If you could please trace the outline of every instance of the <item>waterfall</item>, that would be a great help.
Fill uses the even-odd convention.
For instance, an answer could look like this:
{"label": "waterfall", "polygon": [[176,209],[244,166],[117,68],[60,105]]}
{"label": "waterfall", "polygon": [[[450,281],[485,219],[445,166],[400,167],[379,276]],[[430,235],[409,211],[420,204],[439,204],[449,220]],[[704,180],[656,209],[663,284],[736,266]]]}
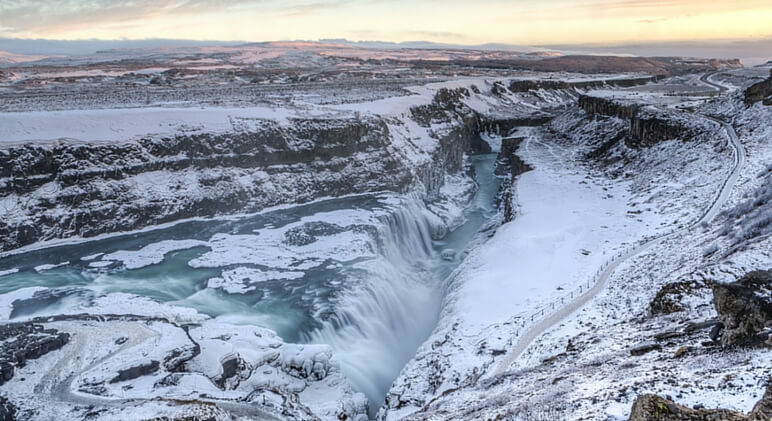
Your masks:
{"label": "waterfall", "polygon": [[427,210],[422,200],[417,196],[412,196],[382,219],[377,238],[379,257],[356,265],[360,271],[352,282],[362,282],[341,298],[334,314],[325,321],[322,327],[309,333],[306,338],[309,342],[330,344],[343,371],[354,386],[368,397],[373,414],[381,404],[393,380],[436,325],[442,299],[439,281],[433,272],[440,261],[432,243],[433,234],[444,228],[439,218]]}

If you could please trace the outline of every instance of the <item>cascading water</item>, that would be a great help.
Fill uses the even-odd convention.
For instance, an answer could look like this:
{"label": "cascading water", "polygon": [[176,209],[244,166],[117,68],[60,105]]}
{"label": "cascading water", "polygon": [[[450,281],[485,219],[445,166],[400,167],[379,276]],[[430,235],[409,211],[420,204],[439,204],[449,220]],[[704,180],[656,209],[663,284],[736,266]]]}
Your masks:
{"label": "cascading water", "polygon": [[[185,222],[172,227],[7,256],[0,261],[0,274],[14,268],[15,273],[0,276],[0,295],[25,287],[45,287],[50,292],[35,300],[27,300],[10,314],[12,318],[54,314],[66,308],[86,303],[96,295],[120,292],[140,295],[194,309],[230,324],[255,324],[273,329],[288,342],[301,341],[330,344],[335,358],[355,388],[368,396],[372,413],[379,408],[392,381],[435,327],[440,311],[444,281],[458,262],[440,254],[445,249],[463,250],[486,221],[495,214],[494,201],[499,182],[493,174],[494,155],[471,156],[479,187],[472,203],[463,212],[463,223],[450,231],[416,194],[405,197],[370,195],[336,199],[274,211],[235,220]],[[137,256],[147,263],[130,265],[111,253],[125,256]],[[184,244],[171,251],[163,251],[163,242]],[[149,260],[148,251],[156,250]]]}
{"label": "cascading water", "polygon": [[397,210],[383,218],[383,224],[378,231],[379,256],[358,265],[364,283],[343,296],[334,315],[327,320],[322,327],[309,333],[306,338],[311,342],[330,344],[344,372],[355,387],[367,395],[373,411],[380,405],[392,381],[435,326],[440,308],[441,299],[435,274],[440,259],[432,244],[433,222],[419,198],[412,198]]}
{"label": "cascading water", "polygon": [[494,200],[499,184],[493,173],[495,155],[480,155],[472,158],[479,187],[475,197],[464,212],[465,223],[439,241],[432,241],[438,232],[444,232],[445,226],[438,226],[437,217],[430,212],[419,198],[413,197],[395,211],[383,218],[383,225],[379,230],[380,255],[375,259],[363,263],[366,287],[351,291],[341,300],[334,315],[319,328],[305,336],[310,342],[330,344],[345,373],[355,387],[369,397],[371,415],[377,411],[396,376],[430,334],[436,324],[441,309],[443,282],[458,262],[442,260],[439,250],[443,248],[463,249],[486,221],[495,215]]}

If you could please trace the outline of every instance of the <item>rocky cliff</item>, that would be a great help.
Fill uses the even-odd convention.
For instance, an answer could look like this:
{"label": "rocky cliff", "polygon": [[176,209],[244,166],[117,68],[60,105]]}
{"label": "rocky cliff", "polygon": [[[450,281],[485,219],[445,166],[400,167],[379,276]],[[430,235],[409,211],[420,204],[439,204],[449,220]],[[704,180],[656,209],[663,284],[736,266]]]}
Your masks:
{"label": "rocky cliff", "polygon": [[513,92],[524,92],[541,89],[552,90],[585,89],[608,87],[630,87],[658,81],[662,76],[650,76],[652,77],[631,78],[600,80],[571,82],[547,80],[520,80],[512,81],[509,85],[509,89]]}
{"label": "rocky cliff", "polygon": [[767,80],[754,84],[744,91],[744,103],[749,106],[761,101],[767,106],[772,105],[772,70],[770,70],[770,76]]}
{"label": "rocky cliff", "polygon": [[524,139],[520,137],[502,138],[501,152],[498,155],[496,172],[501,175],[507,175],[501,185],[499,194],[500,206],[503,210],[504,220],[506,222],[512,221],[515,217],[514,191],[513,186],[518,176],[533,169],[517,153],[518,148]]}
{"label": "rocky cliff", "polygon": [[[233,123],[229,130],[214,131],[203,127],[184,128],[170,135],[149,135],[117,141],[85,142],[74,140],[23,143],[0,148],[0,251],[7,251],[37,242],[59,238],[90,237],[106,233],[128,231],[189,218],[255,212],[272,205],[307,202],[318,198],[377,191],[404,192],[418,187],[430,202],[437,197],[447,174],[461,171],[465,152],[490,152],[490,147],[479,137],[482,132],[504,133],[519,125],[538,125],[552,117],[531,107],[522,112],[507,109],[512,100],[493,91],[481,92],[475,87],[456,88],[439,88],[425,104],[411,107],[403,114],[385,116],[375,113],[339,113],[330,117],[307,118],[292,117],[284,120],[258,119]],[[484,97],[497,107],[495,112],[482,112],[467,105],[473,95]]]}
{"label": "rocky cliff", "polygon": [[[274,121],[265,121],[247,130],[224,133],[181,133],[172,137],[149,137],[112,143],[56,142],[48,145],[28,144],[0,150],[0,197],[4,197],[0,222],[0,250],[8,250],[43,240],[76,236],[88,237],[104,233],[130,230],[191,217],[206,217],[235,212],[253,212],[270,205],[293,202],[306,202],[318,197],[370,191],[375,189],[401,191],[414,181],[405,163],[389,151],[391,142],[387,126],[379,119],[296,119],[283,126]],[[456,168],[461,164],[454,161],[449,167]],[[447,158],[461,159],[451,154]],[[350,159],[356,155],[360,161]]]}
{"label": "rocky cliff", "polygon": [[627,144],[632,147],[647,147],[666,140],[693,137],[692,128],[686,126],[683,120],[673,117],[676,113],[672,111],[665,111],[649,106],[642,106],[635,104],[629,104],[601,97],[586,95],[581,95],[578,102],[580,107],[588,114],[593,116],[614,117],[629,121]]}

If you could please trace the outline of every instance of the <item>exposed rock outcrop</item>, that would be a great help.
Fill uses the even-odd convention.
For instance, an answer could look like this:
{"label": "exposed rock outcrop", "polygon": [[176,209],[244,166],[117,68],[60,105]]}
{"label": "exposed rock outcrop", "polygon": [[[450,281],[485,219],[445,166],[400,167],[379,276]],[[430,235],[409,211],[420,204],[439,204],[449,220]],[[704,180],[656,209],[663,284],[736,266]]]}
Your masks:
{"label": "exposed rock outcrop", "polygon": [[0,395],[0,421],[16,421],[16,416],[17,410],[13,404],[4,397]]}
{"label": "exposed rock outcrop", "polygon": [[110,380],[110,383],[114,383],[126,381],[134,379],[158,371],[160,365],[159,361],[153,360],[150,362],[131,367],[123,370],[119,370],[117,376]]}
{"label": "exposed rock outcrop", "polygon": [[673,313],[683,311],[684,307],[682,301],[685,296],[691,294],[697,290],[707,290],[708,286],[703,281],[690,280],[663,285],[657,293],[649,305],[649,314],[653,316]]}
{"label": "exposed rock outcrop", "polygon": [[647,147],[663,141],[677,139],[683,139],[691,137],[687,128],[669,118],[664,112],[649,108],[643,108],[638,110],[630,121],[630,132],[631,138],[627,143],[634,147]]}
{"label": "exposed rock outcrop", "polygon": [[746,89],[744,93],[744,103],[749,106],[761,101],[768,106],[772,105],[772,70],[770,70],[770,77],[766,80],[755,84]]}
{"label": "exposed rock outcrop", "polygon": [[772,419],[772,388],[767,387],[766,392],[762,398],[748,415],[724,409],[694,409],[679,405],[669,399],[649,394],[638,396],[633,405],[629,421],[764,421]]}
{"label": "exposed rock outcrop", "polygon": [[624,119],[632,119],[639,107],[636,105],[625,105],[613,100],[595,96],[585,95],[580,95],[578,102],[579,106],[588,114],[593,115],[600,115],[616,117]]}
{"label": "exposed rock outcrop", "polygon": [[516,137],[502,139],[501,150],[498,157],[496,170],[497,174],[504,174],[509,173],[509,177],[504,180],[500,187],[499,200],[503,210],[504,219],[507,223],[515,218],[514,197],[514,192],[513,185],[519,175],[532,170],[530,166],[517,155],[517,150],[524,139]]}
{"label": "exposed rock outcrop", "polygon": [[772,347],[772,270],[750,272],[736,282],[727,284],[713,284],[714,302],[719,319],[724,327],[721,339],[722,345],[743,345]]}
{"label": "exposed rock outcrop", "polygon": [[635,401],[633,405],[629,421],[732,421],[743,421],[748,419],[744,415],[733,411],[718,409],[714,410],[698,409],[693,409],[679,405],[668,399],[655,395],[646,394],[638,397]]}
{"label": "exposed rock outcrop", "polygon": [[691,129],[686,127],[666,112],[650,107],[645,107],[634,104],[628,104],[605,98],[585,95],[579,97],[579,105],[588,115],[610,117],[614,117],[629,121],[628,137],[625,142],[632,147],[648,147],[666,140],[679,139],[691,137]]}
{"label": "exposed rock outcrop", "polygon": [[508,169],[512,177],[515,177],[533,169],[533,168],[520,158],[517,154],[517,150],[524,139],[525,138],[514,137],[502,139],[501,151],[498,156],[498,161],[501,166]]}
{"label": "exposed rock outcrop", "polygon": [[68,333],[59,332],[53,329],[45,329],[42,325],[31,323],[13,323],[0,325],[0,386],[14,377],[14,367],[24,366],[27,360],[37,359],[48,353],[59,349],[69,342],[70,337]]}
{"label": "exposed rock outcrop", "polygon": [[[245,130],[225,133],[182,133],[174,137],[146,138],[127,142],[11,146],[0,152],[0,195],[18,199],[4,202],[0,222],[0,250],[8,250],[43,240],[76,236],[89,237],[104,233],[131,230],[180,219],[259,210],[268,205],[291,201],[304,202],[320,197],[379,190],[403,191],[414,181],[414,176],[403,160],[391,153],[389,131],[383,120],[374,119],[293,120],[288,126],[267,120]],[[370,171],[363,171],[362,163],[352,161],[353,154],[366,158]]]}
{"label": "exposed rock outcrop", "polygon": [[589,81],[568,82],[564,81],[542,80],[518,80],[512,81],[509,85],[509,89],[513,92],[524,92],[541,89],[554,90],[580,89],[599,88],[606,86],[623,87],[629,87],[641,85],[661,79],[661,76],[651,76],[651,77],[616,79]]}

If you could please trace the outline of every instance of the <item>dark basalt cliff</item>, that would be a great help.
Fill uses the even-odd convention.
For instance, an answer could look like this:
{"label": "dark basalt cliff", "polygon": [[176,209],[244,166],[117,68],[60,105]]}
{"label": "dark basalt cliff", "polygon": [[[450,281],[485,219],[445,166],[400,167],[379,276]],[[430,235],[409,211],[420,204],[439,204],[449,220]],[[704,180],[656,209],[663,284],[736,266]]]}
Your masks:
{"label": "dark basalt cliff", "polygon": [[685,138],[692,134],[690,128],[685,127],[665,112],[651,107],[644,107],[633,104],[625,104],[612,100],[600,97],[585,95],[580,95],[579,100],[579,106],[590,116],[614,117],[629,121],[628,137],[625,142],[632,147],[648,147],[660,142],[668,140]]}
{"label": "dark basalt cliff", "polygon": [[503,138],[500,152],[498,156],[496,170],[497,174],[502,175],[509,173],[500,186],[499,195],[500,206],[503,208],[504,222],[513,221],[515,217],[514,192],[513,186],[518,176],[534,169],[524,161],[517,153],[518,148],[524,139],[516,137],[511,138]]}
{"label": "dark basalt cliff", "polygon": [[512,81],[509,85],[509,89],[513,92],[524,92],[541,89],[554,90],[583,89],[610,87],[629,87],[641,85],[659,80],[663,77],[659,76],[652,76],[650,77],[618,79],[571,82],[547,80],[520,80]]}
{"label": "dark basalt cliff", "polygon": [[[404,162],[391,153],[391,141],[387,125],[378,119],[328,119],[324,120],[293,120],[287,127],[268,121],[248,130],[221,134],[203,133],[182,134],[172,137],[142,139],[117,143],[26,145],[0,150],[0,197],[18,197],[14,203],[5,201],[0,222],[0,250],[8,250],[43,240],[76,236],[88,237],[104,233],[130,230],[191,217],[206,217],[227,213],[256,211],[270,205],[293,202],[306,202],[319,197],[380,190],[403,191],[415,180]],[[353,156],[366,159],[357,162]]]}
{"label": "dark basalt cliff", "polygon": [[744,103],[749,106],[761,101],[768,106],[772,105],[772,70],[770,70],[770,76],[768,79],[750,86],[744,93]]}
{"label": "dark basalt cliff", "polygon": [[579,106],[589,115],[600,115],[613,117],[617,117],[623,119],[632,119],[639,108],[637,105],[624,105],[615,101],[601,97],[585,95],[580,95],[578,102]]}
{"label": "dark basalt cliff", "polygon": [[80,184],[94,179],[119,180],[145,172],[165,170],[175,171],[187,168],[203,169],[224,166],[242,168],[297,163],[312,163],[316,161],[330,161],[336,157],[373,150],[384,145],[388,136],[388,128],[378,120],[362,121],[352,119],[328,120],[295,120],[290,127],[281,127],[276,122],[266,121],[258,128],[251,131],[216,134],[205,133],[181,134],[174,137],[147,138],[119,143],[56,144],[49,146],[27,145],[0,150],[0,191],[24,194],[48,182],[55,181],[64,187]]}

